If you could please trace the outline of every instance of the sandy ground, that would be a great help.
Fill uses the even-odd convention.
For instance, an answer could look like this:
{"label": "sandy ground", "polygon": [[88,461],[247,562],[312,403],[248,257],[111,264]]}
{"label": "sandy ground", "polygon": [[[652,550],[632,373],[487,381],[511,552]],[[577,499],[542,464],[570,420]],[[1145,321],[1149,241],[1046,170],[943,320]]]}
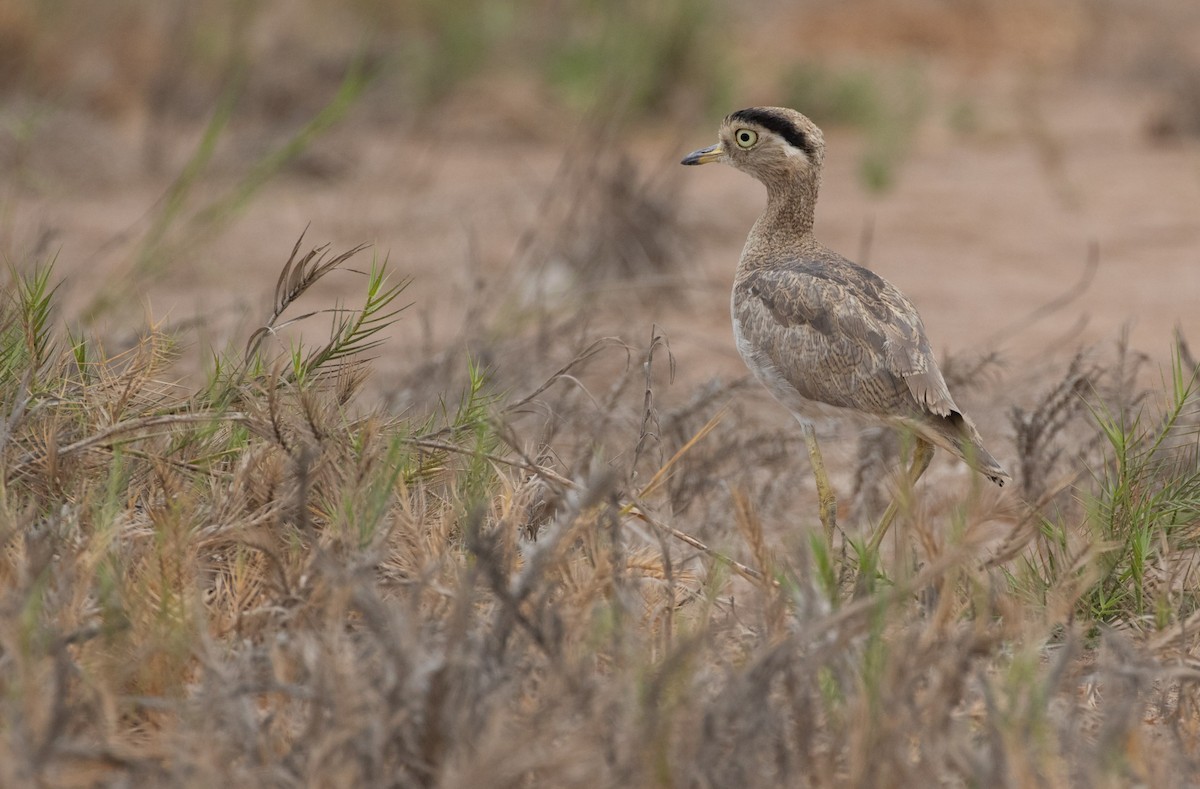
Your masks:
{"label": "sandy ground", "polygon": [[[74,322],[102,285],[119,282],[131,298],[99,318],[94,328],[119,346],[149,315],[168,326],[201,325],[201,341],[184,354],[200,365],[206,343],[229,343],[263,320],[279,268],[304,227],[309,241],[342,249],[367,241],[401,273],[414,278],[407,295],[415,305],[380,358],[377,384],[387,391],[423,357],[462,347],[469,325],[504,300],[531,298],[521,284],[533,277],[521,241],[537,226],[573,134],[523,124],[524,113],[471,117],[450,106],[442,121],[403,133],[380,124],[348,122],[270,184],[229,225],[177,252],[170,265],[152,276],[129,277],[130,250],[174,171],[152,176],[141,163],[135,137],[62,120],[9,175],[0,193],[5,255],[18,263],[56,253],[64,316]],[[870,266],[903,289],[918,307],[938,352],[977,354],[996,349],[1017,366],[1068,354],[1082,345],[1112,342],[1128,326],[1133,346],[1165,361],[1175,328],[1200,343],[1200,143],[1157,143],[1144,131],[1153,98],[1106,83],[1042,80],[1032,108],[1019,113],[1015,89],[992,86],[973,134],[956,133],[934,112],[924,121],[891,191],[879,196],[866,192],[855,175],[863,140],[851,131],[828,129],[825,179],[817,216],[818,234],[829,246],[857,258],[867,249]],[[685,298],[625,299],[617,282],[591,319],[597,334],[616,332],[643,346],[654,323],[667,331],[684,379],[742,375],[728,325],[728,288],[745,234],[765,200],[760,185],[729,168],[678,168],[680,155],[711,142],[718,118],[694,128],[659,130],[620,144],[637,160],[642,177],[671,179],[681,254],[667,274]],[[217,195],[269,139],[249,136],[228,143],[204,189]],[[325,288],[326,297],[355,298],[361,281],[346,274]],[[189,150],[199,130],[188,130],[172,140],[177,159]],[[548,371],[562,361],[554,358],[532,366]],[[1069,302],[1048,312],[1043,308],[1069,294]],[[564,304],[578,298],[566,284]]]}

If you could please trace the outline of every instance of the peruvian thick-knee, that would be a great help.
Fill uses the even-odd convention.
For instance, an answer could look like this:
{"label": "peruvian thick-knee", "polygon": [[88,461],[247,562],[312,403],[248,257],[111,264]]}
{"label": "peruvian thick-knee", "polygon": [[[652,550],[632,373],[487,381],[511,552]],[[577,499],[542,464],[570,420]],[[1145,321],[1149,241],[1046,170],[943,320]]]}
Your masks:
{"label": "peruvian thick-knee", "polygon": [[[951,452],[1000,486],[1011,478],[984,446],[974,423],[957,407],[940,372],[917,310],[899,290],[880,277],[818,243],[812,231],[824,152],[822,131],[801,113],[786,108],[758,107],[732,112],[721,124],[718,144],[688,154],[683,165],[724,162],[758,179],[767,188],[767,206],[751,229],[737,269],[730,305],[738,351],[757,379],[803,424],[808,438],[814,421],[828,417],[863,416],[911,430],[918,439]],[[832,495],[813,438],[810,443],[822,506],[822,520],[828,533],[833,530]]]}

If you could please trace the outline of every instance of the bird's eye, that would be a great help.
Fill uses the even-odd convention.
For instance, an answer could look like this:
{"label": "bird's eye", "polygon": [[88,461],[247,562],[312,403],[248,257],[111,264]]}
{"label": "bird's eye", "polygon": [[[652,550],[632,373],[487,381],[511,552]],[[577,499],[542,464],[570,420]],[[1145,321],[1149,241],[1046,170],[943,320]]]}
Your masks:
{"label": "bird's eye", "polygon": [[755,131],[748,129],[738,129],[735,133],[735,140],[740,148],[748,149],[754,145],[758,140],[758,136]]}

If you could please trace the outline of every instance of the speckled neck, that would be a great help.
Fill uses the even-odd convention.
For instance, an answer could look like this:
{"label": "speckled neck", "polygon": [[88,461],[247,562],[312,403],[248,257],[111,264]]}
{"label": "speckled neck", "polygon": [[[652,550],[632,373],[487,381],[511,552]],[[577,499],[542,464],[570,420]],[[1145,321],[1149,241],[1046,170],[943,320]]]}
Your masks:
{"label": "speckled neck", "polygon": [[816,244],[813,234],[814,217],[819,183],[819,179],[809,176],[797,177],[794,173],[787,177],[763,181],[767,188],[768,198],[766,207],[751,230],[745,252],[750,259],[744,262],[753,265],[755,259],[768,259],[773,255]]}

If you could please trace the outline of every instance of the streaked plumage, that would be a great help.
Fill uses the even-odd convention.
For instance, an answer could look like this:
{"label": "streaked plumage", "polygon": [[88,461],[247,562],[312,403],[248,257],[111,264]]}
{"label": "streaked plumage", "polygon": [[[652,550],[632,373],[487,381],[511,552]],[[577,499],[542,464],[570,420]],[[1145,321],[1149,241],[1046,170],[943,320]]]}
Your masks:
{"label": "streaked plumage", "polygon": [[[862,415],[912,429],[919,438],[950,451],[1000,485],[1010,478],[984,446],[974,425],[955,404],[938,367],[916,308],[886,280],[821,245],[811,233],[824,152],[823,133],[807,118],[791,109],[766,107],[737,111],[723,120],[717,145],[689,154],[684,165],[723,161],[759,179],[768,189],[767,207],[751,229],[736,272],[731,308],[738,349],[755,376],[801,421],[810,437],[814,418],[843,415]],[[820,461],[813,438],[810,444],[815,467]]]}

